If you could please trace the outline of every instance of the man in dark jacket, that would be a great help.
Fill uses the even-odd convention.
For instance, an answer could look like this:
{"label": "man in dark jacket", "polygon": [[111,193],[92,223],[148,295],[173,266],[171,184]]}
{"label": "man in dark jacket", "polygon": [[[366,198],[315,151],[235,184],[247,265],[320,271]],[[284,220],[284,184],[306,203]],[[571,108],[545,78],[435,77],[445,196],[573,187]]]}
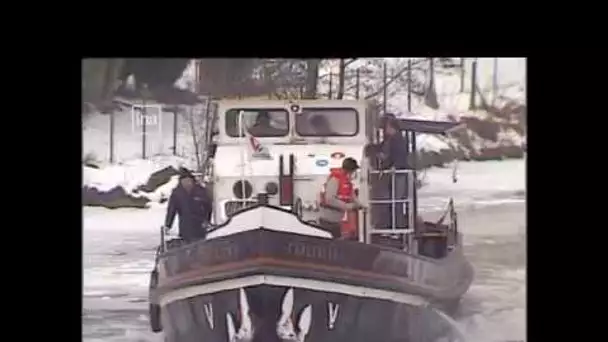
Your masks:
{"label": "man in dark jacket", "polygon": [[179,179],[179,184],[173,191],[169,199],[164,228],[167,233],[171,228],[176,214],[179,214],[179,236],[183,239],[188,241],[206,238],[206,225],[209,223],[212,211],[212,200],[208,194],[206,189],[196,183],[192,174],[186,170],[182,170]]}
{"label": "man in dark jacket", "polygon": [[381,152],[379,156],[382,162],[382,168],[387,169],[393,167],[397,169],[404,169],[408,168],[408,156],[406,142],[400,130],[398,122],[393,116],[395,115],[387,114],[384,123],[384,139],[382,143]]}
{"label": "man in dark jacket", "polygon": [[[405,140],[400,130],[398,120],[392,115],[387,114],[384,123],[384,138],[379,155],[381,162],[381,166],[384,170],[392,168],[398,170],[409,169],[408,160],[408,152]],[[400,200],[407,199],[408,195],[408,174],[402,173],[395,173],[394,186],[391,180],[388,183],[387,195],[388,199],[394,188],[394,195],[395,199]],[[405,228],[407,223],[405,215],[407,206],[401,203],[395,204],[395,217],[394,228]],[[390,216],[392,222],[392,205],[390,209]],[[389,174],[385,174],[384,177],[393,177]]]}

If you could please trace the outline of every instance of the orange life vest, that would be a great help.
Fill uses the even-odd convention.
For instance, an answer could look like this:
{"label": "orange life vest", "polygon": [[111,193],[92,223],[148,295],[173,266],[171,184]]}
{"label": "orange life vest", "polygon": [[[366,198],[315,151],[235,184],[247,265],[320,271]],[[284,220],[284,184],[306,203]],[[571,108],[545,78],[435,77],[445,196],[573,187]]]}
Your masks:
{"label": "orange life vest", "polygon": [[[328,182],[332,177],[337,179],[339,183],[337,197],[344,202],[349,203],[353,202],[354,196],[354,187],[347,174],[342,168],[330,168],[330,174],[327,180]],[[358,230],[358,212],[355,210],[345,211],[341,224],[341,234],[343,238],[353,238],[357,236]],[[326,182],[324,185],[320,195],[320,205],[333,210],[341,211],[343,209],[331,207],[327,204],[325,196]]]}

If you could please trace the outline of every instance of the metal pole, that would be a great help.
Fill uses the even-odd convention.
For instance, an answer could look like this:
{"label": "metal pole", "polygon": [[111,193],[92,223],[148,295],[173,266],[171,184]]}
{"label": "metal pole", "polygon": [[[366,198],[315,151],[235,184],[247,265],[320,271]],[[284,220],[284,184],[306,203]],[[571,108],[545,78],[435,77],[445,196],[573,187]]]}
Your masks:
{"label": "metal pole", "polygon": [[471,76],[471,80],[470,99],[469,110],[473,110],[476,109],[476,83],[477,65],[477,61],[475,58],[472,63]]}
{"label": "metal pole", "polygon": [[110,156],[109,154],[110,163],[114,163],[114,141],[115,121],[115,111],[111,109],[110,118],[110,133],[109,152]]}
{"label": "metal pole", "polygon": [[[404,206],[408,220],[408,229],[412,229],[414,226],[414,221],[415,217],[412,214],[412,206],[410,201],[414,196],[414,188],[416,190],[417,180],[412,173],[406,173],[408,182],[408,192],[407,194],[408,202],[405,203]],[[411,244],[408,239],[408,248]]]}
{"label": "metal pole", "polygon": [[245,150],[247,147],[247,134],[244,134],[243,126],[244,112],[240,110],[239,114],[238,121],[239,136],[242,143],[239,149],[240,150],[241,164],[241,180],[240,178],[241,186],[241,191],[242,196],[240,199],[242,204],[242,208],[244,208],[246,199],[245,178]]}
{"label": "metal pole", "polygon": [[[413,130],[411,133],[411,141],[413,153],[412,164],[412,175],[414,182],[417,180],[417,160],[418,152],[417,154],[416,134]],[[414,224],[413,229],[416,234],[418,228],[417,225],[417,188],[415,187],[413,188],[412,209],[409,214],[414,216]]]}
{"label": "metal pole", "polygon": [[178,113],[178,106],[175,106],[173,112],[173,155],[177,155],[177,141]]}
{"label": "metal pole", "polygon": [[200,75],[200,70],[202,61],[199,59],[195,59],[194,63],[195,71],[195,79],[194,81],[195,91],[197,95],[200,94],[201,91],[200,86],[201,88]]}
{"label": "metal pole", "polygon": [[384,62],[383,67],[383,114],[386,114],[387,112],[387,81],[388,83],[387,76],[387,66],[386,62]]}
{"label": "metal pole", "polygon": [[460,69],[461,73],[460,78],[460,91],[461,93],[464,92],[465,84],[465,58],[461,58],[460,61]]}
{"label": "metal pole", "polygon": [[395,197],[395,170],[397,170],[393,167],[391,171],[392,171],[391,178],[391,213],[392,221],[391,230],[395,230],[396,221],[395,208],[396,210]]}
{"label": "metal pole", "polygon": [[329,77],[329,86],[328,99],[332,99],[333,78],[333,74],[334,73],[330,72]]}
{"label": "metal pole", "polygon": [[360,68],[357,68],[356,71],[356,83],[355,96],[358,101],[360,94]]}
{"label": "metal pole", "polygon": [[492,84],[493,94],[493,102],[494,104],[497,98],[498,88],[498,58],[494,58],[493,63],[493,80]]}
{"label": "metal pole", "polygon": [[[408,79],[407,84],[407,107],[408,113],[411,113],[412,90],[412,61],[410,57],[408,60],[408,68],[407,75]],[[406,135],[407,137],[407,132]]]}
{"label": "metal pole", "polygon": [[146,159],[146,124],[147,118],[146,103],[146,95],[147,85],[144,84],[143,87],[144,92],[142,92],[143,96],[142,97],[141,119],[142,125],[142,159]]}
{"label": "metal pole", "polygon": [[161,252],[163,252],[163,253],[167,251],[167,246],[166,242],[165,235],[164,227],[162,225],[160,229],[161,247]]}
{"label": "metal pole", "polygon": [[207,98],[205,112],[205,127],[206,131],[205,136],[205,148],[207,148],[207,146],[211,144],[212,140],[213,128],[214,122],[212,117],[211,119],[211,109],[212,103],[210,99],[211,98]]}

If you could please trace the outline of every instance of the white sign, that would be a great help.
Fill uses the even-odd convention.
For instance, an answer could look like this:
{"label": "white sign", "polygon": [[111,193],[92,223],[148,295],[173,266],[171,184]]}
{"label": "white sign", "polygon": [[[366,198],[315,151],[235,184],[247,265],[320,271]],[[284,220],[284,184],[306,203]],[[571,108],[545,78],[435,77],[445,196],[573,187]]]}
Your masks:
{"label": "white sign", "polygon": [[329,318],[328,327],[331,331],[332,330],[334,329],[335,323],[338,316],[339,308],[339,304],[331,303],[333,302],[328,302],[328,320]]}
{"label": "white sign", "polygon": [[213,312],[213,308],[211,303],[208,303],[204,304],[204,310],[207,321],[211,329],[213,330],[214,328]]}
{"label": "white sign", "polygon": [[143,127],[145,124],[145,132],[146,134],[154,130],[158,130],[158,133],[162,133],[162,106],[157,104],[149,105],[144,105],[134,104],[131,109],[132,127],[132,132],[142,134],[143,132]]}

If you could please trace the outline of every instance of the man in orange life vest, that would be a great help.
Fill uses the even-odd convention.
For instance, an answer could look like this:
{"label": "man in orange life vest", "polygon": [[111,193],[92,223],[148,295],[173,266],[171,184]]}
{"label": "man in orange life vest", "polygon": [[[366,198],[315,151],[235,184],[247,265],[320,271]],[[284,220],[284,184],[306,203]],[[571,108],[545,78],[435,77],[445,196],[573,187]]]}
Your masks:
{"label": "man in orange life vest", "polygon": [[335,238],[356,239],[358,230],[357,223],[357,210],[364,208],[355,194],[353,185],[351,181],[352,176],[359,167],[353,158],[344,158],[341,168],[333,168],[325,184],[324,189],[321,193],[320,204],[320,211],[319,224]]}

